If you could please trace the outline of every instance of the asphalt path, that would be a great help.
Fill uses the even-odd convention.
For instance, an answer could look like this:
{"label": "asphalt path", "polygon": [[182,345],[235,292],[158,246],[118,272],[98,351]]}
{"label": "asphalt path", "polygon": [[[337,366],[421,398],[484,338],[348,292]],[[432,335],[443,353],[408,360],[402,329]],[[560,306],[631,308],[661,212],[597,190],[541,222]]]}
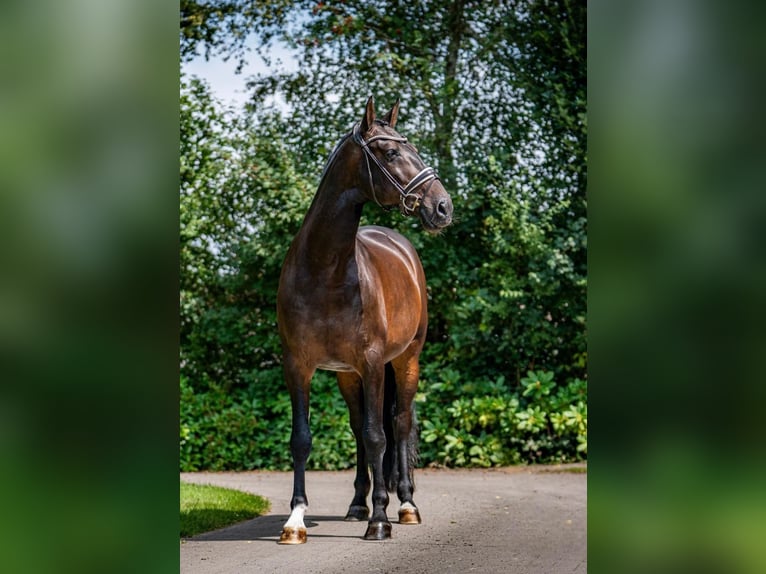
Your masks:
{"label": "asphalt path", "polygon": [[419,525],[398,525],[398,499],[393,494],[387,511],[393,526],[392,539],[380,542],[362,540],[367,524],[343,521],[353,493],[353,472],[308,471],[306,480],[309,506],[306,516],[308,543],[296,547],[276,544],[288,514],[293,474],[280,472],[181,473],[183,481],[228,487],[265,496],[271,501],[271,512],[264,516],[180,541],[180,572],[186,574],[239,573],[325,573],[329,574],[364,573],[446,574],[463,572],[545,574],[564,572],[584,574],[587,570],[586,539],[586,476],[583,465],[565,465],[477,470],[417,469],[415,500],[424,522]]}

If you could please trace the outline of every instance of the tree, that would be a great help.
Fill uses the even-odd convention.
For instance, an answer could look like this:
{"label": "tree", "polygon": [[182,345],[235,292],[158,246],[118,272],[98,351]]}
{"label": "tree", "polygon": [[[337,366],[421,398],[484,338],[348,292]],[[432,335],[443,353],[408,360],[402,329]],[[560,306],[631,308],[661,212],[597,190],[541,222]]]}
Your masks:
{"label": "tree", "polygon": [[[441,0],[373,3],[358,0],[311,2],[213,0],[182,3],[182,52],[186,58],[200,50],[241,60],[247,56],[246,37],[256,32],[255,52],[268,59],[269,43],[278,37],[294,46],[302,64],[297,73],[264,75],[250,80],[253,98],[245,112],[222,111],[201,83],[187,79],[182,90],[182,342],[182,465],[186,468],[287,468],[288,401],[282,385],[274,307],[280,265],[317,185],[324,161],[342,134],[357,120],[367,95],[373,93],[382,106],[403,98],[398,128],[418,146],[426,162],[437,167],[453,198],[457,223],[436,238],[417,231],[418,223],[368,206],[364,220],[398,228],[413,241],[423,261],[429,283],[429,340],[423,353],[420,389],[424,463],[485,465],[578,458],[587,452],[587,415],[585,374],[586,232],[585,2]],[[314,407],[323,414],[311,423],[322,426],[312,459],[313,468],[344,468],[354,453],[345,408],[330,376],[315,377]],[[290,104],[288,114],[266,104],[277,92]]]}
{"label": "tree", "polygon": [[[180,52],[182,61],[189,61],[196,55],[199,49],[204,49],[205,58],[215,54],[226,59],[234,57],[240,62],[237,70],[241,70],[248,49],[246,43],[247,38],[257,29],[259,40],[259,46],[268,46],[271,39],[282,32],[292,9],[297,8],[299,3],[283,0],[254,1],[250,0],[180,0]],[[267,51],[259,49],[259,53],[265,55]]]}
{"label": "tree", "polygon": [[[565,0],[510,1],[440,0],[368,2],[361,0],[340,0],[323,2],[208,2],[202,10],[219,10],[185,38],[187,51],[203,46],[243,58],[243,34],[258,32],[256,50],[267,56],[269,43],[277,36],[296,48],[302,66],[295,73],[265,75],[251,79],[253,113],[264,114],[267,98],[279,92],[291,107],[289,122],[283,122],[281,136],[297,171],[315,182],[324,161],[342,133],[358,119],[360,104],[371,92],[383,103],[403,98],[399,126],[419,147],[425,160],[436,167],[453,195],[458,223],[436,239],[411,233],[411,222],[367,210],[366,219],[402,228],[418,246],[428,276],[432,301],[428,358],[440,364],[456,364],[472,377],[492,379],[500,373],[517,386],[526,369],[549,368],[562,378],[584,375],[585,352],[586,224],[585,3]],[[187,16],[201,4],[185,2]]]}
{"label": "tree", "polygon": [[276,321],[274,300],[284,247],[297,230],[313,192],[310,183],[297,172],[290,155],[279,139],[283,124],[278,116],[264,117],[255,125],[250,117],[222,111],[201,81],[194,79],[182,83],[181,106],[181,230],[180,282],[181,300],[181,373],[200,384],[209,380],[227,387],[241,385],[255,366],[273,366],[278,363],[278,343],[273,325]]}

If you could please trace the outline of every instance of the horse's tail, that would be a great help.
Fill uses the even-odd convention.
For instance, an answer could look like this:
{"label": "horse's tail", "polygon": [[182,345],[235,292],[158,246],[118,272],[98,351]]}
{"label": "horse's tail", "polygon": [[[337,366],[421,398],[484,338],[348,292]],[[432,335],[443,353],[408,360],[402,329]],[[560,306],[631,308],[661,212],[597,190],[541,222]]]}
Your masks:
{"label": "horse's tail", "polygon": [[[396,492],[399,479],[399,448],[395,436],[395,430],[397,407],[397,396],[395,376],[391,363],[385,364],[384,413],[384,428],[386,440],[386,448],[383,460],[384,481],[389,492]],[[419,435],[414,402],[411,407],[412,413],[412,425],[409,437],[407,450],[409,477],[414,489],[413,471],[419,461],[418,448]]]}

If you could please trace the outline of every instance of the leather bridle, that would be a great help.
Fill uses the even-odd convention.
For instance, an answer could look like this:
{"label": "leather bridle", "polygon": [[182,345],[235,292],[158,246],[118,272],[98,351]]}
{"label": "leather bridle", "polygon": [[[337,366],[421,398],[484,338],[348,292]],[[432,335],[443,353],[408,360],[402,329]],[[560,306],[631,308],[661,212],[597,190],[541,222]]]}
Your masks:
{"label": "leather bridle", "polygon": [[406,144],[408,138],[383,134],[377,135],[365,140],[361,132],[361,124],[356,124],[353,131],[354,141],[360,145],[364,152],[371,189],[374,201],[380,206],[387,210],[379,201],[376,196],[369,160],[373,160],[383,174],[400,193],[400,210],[403,215],[408,216],[413,215],[420,205],[423,196],[413,193],[419,188],[427,183],[430,185],[439,178],[436,172],[433,168],[426,166],[405,185],[401,184],[378,159],[369,147],[372,142],[379,140],[395,141]]}

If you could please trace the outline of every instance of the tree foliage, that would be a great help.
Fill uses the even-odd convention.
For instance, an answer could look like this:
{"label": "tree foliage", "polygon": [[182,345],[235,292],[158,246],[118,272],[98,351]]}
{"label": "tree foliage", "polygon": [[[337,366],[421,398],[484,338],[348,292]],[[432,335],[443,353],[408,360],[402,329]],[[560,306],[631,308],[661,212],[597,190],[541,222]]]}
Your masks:
{"label": "tree foliage", "polygon": [[246,43],[249,36],[256,30],[259,36],[259,53],[266,54],[266,50],[271,40],[282,33],[292,9],[299,4],[286,0],[180,0],[180,52],[182,61],[189,61],[197,55],[199,50],[204,51],[205,57],[217,55],[225,59],[235,58],[239,61],[238,70],[241,70],[248,49]]}
{"label": "tree foliage", "polygon": [[[364,221],[399,228],[417,247],[428,277],[430,301],[429,340],[424,351],[421,390],[430,400],[420,406],[435,449],[424,451],[431,460],[456,465],[459,460],[441,448],[449,425],[466,431],[461,444],[469,445],[459,465],[583,457],[583,410],[585,370],[586,231],[585,3],[559,0],[481,2],[476,0],[384,1],[343,0],[323,2],[182,2],[182,54],[203,50],[243,59],[247,34],[257,32],[255,49],[266,57],[275,38],[293,45],[301,64],[296,72],[261,75],[248,80],[253,96],[246,111],[222,111],[199,81],[186,79],[182,91],[181,209],[182,373],[191,392],[238,392],[263,407],[281,393],[274,302],[281,261],[315,190],[324,161],[342,134],[358,119],[368,93],[384,105],[403,99],[398,128],[417,145],[426,161],[437,167],[455,203],[456,223],[439,237],[426,236],[415,223],[367,206]],[[561,401],[530,400],[523,395],[529,373],[549,373]],[[507,413],[493,430],[461,415],[473,408]],[[289,104],[287,113],[266,103],[277,93]],[[266,420],[278,416],[280,405],[261,411]],[[579,420],[577,428],[564,424],[566,411]],[[327,396],[320,396],[320,409],[333,412]],[[533,433],[523,441],[510,430]],[[454,373],[461,384],[445,386]],[[444,395],[445,387],[465,395]]]}
{"label": "tree foliage", "polygon": [[215,105],[206,86],[197,79],[182,83],[181,114],[181,248],[180,265],[181,317],[181,372],[197,384],[213,382],[229,388],[243,383],[255,365],[271,367],[278,364],[278,344],[275,329],[275,296],[284,247],[297,230],[313,191],[308,180],[297,171],[290,153],[281,142],[279,118],[265,116],[256,124],[247,116],[225,111]]}

